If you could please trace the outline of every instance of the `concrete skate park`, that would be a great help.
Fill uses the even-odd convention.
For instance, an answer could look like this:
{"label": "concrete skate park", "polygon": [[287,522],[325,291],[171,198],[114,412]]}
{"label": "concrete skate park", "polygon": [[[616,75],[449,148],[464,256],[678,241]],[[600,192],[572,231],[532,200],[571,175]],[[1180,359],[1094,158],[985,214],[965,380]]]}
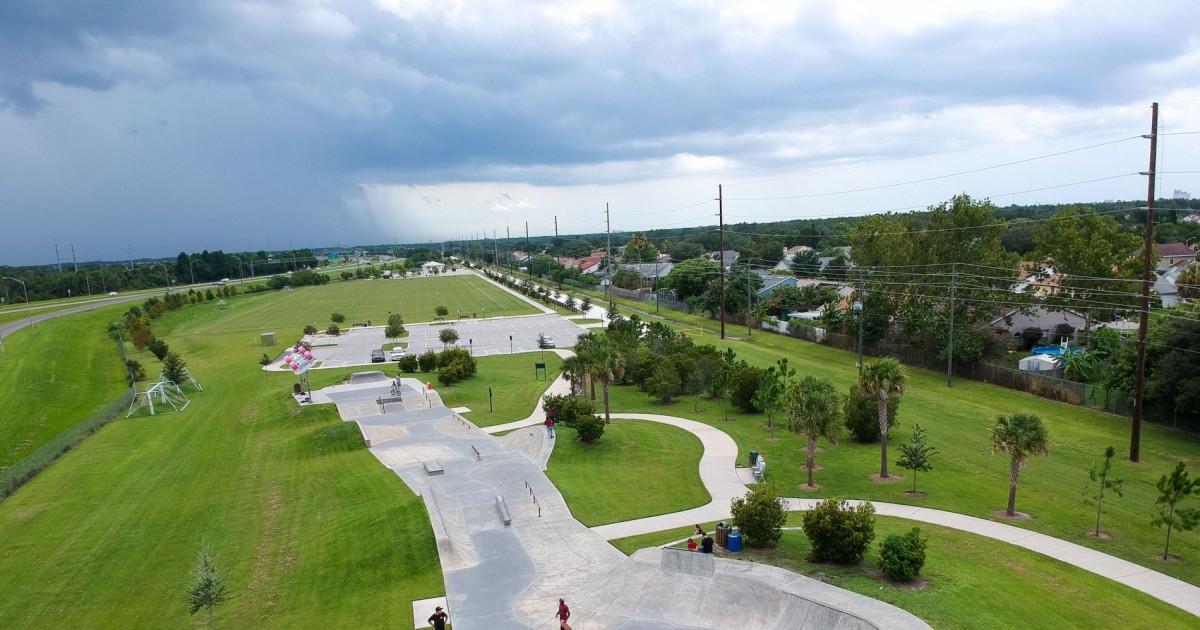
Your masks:
{"label": "concrete skate park", "polygon": [[[579,523],[543,471],[553,447],[536,412],[524,421],[482,430],[442,404],[439,396],[415,379],[399,379],[398,398],[391,393],[397,382],[379,372],[355,374],[350,383],[312,392],[313,403],[335,403],[343,419],[357,423],[372,453],[424,499],[433,526],[446,585],[446,603],[455,629],[548,628],[559,596],[571,604],[573,628],[929,628],[927,624],[903,610],[782,569],[673,549],[648,548],[628,557],[609,544],[604,535]],[[417,628],[432,609],[431,602],[413,604]],[[729,488],[713,488],[713,505],[723,501],[727,513]],[[665,515],[673,525],[688,523],[689,514]],[[727,474],[736,475],[731,457]],[[511,431],[496,437],[487,432]]]}

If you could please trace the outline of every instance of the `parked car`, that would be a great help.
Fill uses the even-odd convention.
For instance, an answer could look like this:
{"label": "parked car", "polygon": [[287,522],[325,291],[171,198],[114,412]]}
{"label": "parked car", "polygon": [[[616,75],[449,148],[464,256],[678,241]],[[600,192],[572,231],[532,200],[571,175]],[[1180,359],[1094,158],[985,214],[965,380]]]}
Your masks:
{"label": "parked car", "polygon": [[376,349],[371,351],[371,362],[374,363],[385,362],[385,355],[383,349]]}
{"label": "parked car", "polygon": [[406,349],[397,347],[391,350],[390,357],[391,361],[399,361],[405,357],[406,353]]}
{"label": "parked car", "polygon": [[114,291],[112,291],[107,294],[110,296],[118,296],[118,292]]}
{"label": "parked car", "polygon": [[556,347],[555,340],[551,337],[546,336],[542,335],[539,335],[539,348],[544,349],[551,349]]}

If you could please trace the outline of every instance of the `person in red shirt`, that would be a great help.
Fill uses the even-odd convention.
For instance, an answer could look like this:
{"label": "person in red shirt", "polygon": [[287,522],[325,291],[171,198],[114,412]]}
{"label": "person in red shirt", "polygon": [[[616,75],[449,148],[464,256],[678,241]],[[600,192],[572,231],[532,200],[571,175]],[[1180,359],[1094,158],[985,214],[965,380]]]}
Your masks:
{"label": "person in red shirt", "polygon": [[547,416],[544,422],[546,429],[548,437],[552,439],[555,437],[554,423],[555,424],[553,417]]}
{"label": "person in red shirt", "polygon": [[556,616],[559,620],[561,630],[571,630],[571,627],[567,621],[571,614],[568,606],[566,605],[564,600],[560,597],[559,602],[559,608]]}
{"label": "person in red shirt", "polygon": [[698,547],[697,543],[696,543],[694,538],[689,538],[687,542],[687,549],[690,551],[696,551]]}

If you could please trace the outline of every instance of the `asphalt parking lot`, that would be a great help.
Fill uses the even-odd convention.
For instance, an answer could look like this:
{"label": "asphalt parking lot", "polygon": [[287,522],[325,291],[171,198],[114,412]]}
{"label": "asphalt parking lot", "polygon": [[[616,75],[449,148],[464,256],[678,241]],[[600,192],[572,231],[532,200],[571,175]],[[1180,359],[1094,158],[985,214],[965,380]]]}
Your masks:
{"label": "asphalt parking lot", "polygon": [[[574,346],[578,336],[588,331],[555,313],[502,318],[449,320],[445,323],[405,325],[410,335],[397,341],[408,344],[408,354],[420,354],[428,350],[441,351],[443,347],[438,335],[446,328],[453,328],[459,335],[458,347],[470,350],[475,357],[538,351],[538,335],[542,334],[554,340],[556,348],[569,348]],[[315,335],[311,340],[313,357],[320,362],[319,369],[357,366],[382,365],[370,361],[371,351],[392,340],[384,337],[385,326],[375,326],[367,328],[352,328],[340,336]],[[286,369],[280,362],[272,367]]]}

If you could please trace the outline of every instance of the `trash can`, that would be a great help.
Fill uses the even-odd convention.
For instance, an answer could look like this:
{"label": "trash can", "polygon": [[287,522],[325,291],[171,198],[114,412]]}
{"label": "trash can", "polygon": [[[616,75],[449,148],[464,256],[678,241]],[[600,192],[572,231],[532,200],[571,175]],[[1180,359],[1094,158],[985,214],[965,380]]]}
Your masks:
{"label": "trash can", "polygon": [[733,527],[724,522],[716,524],[715,535],[715,541],[718,546],[723,547],[727,547],[728,545],[727,537]]}
{"label": "trash can", "polygon": [[727,537],[728,541],[728,545],[726,547],[727,551],[731,553],[737,553],[742,551],[742,536],[740,532],[729,532]]}
{"label": "trash can", "polygon": [[757,450],[750,450],[749,453],[749,466],[754,467],[757,462],[759,454]]}

